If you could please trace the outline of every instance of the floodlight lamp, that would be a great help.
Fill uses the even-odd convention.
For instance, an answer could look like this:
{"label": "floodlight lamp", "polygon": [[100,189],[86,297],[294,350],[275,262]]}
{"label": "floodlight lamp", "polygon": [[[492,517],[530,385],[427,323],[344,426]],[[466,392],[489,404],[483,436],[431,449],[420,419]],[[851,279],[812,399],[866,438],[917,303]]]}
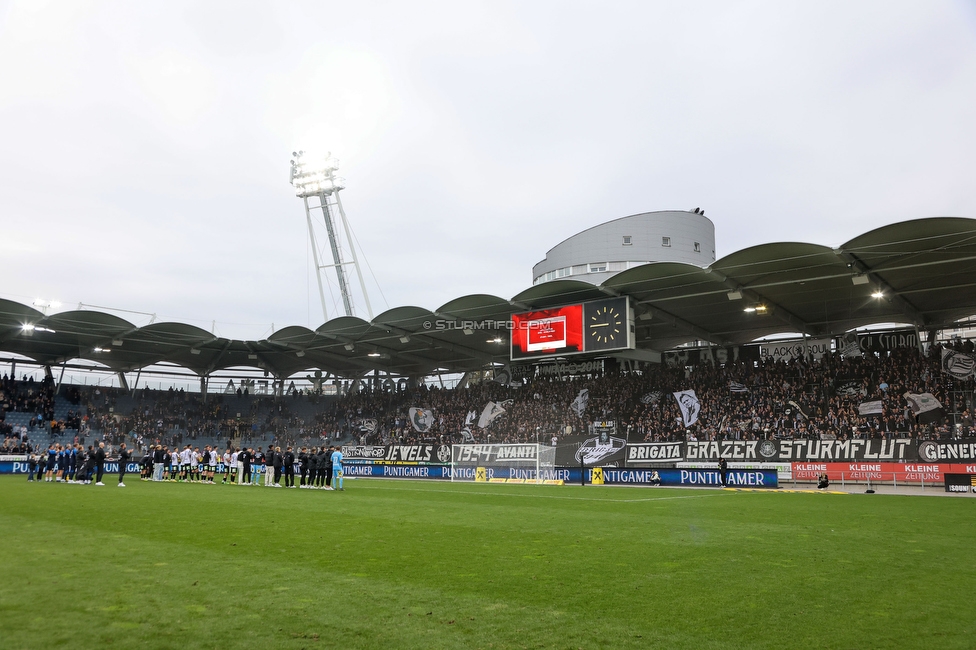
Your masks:
{"label": "floodlight lamp", "polygon": [[112,345],[118,347],[123,345],[123,341],[120,339],[115,339],[112,341]]}
{"label": "floodlight lamp", "polygon": [[354,351],[355,347],[353,343],[348,343],[344,345],[345,350],[350,351]]}
{"label": "floodlight lamp", "polygon": [[93,350],[94,353],[100,353],[104,351],[103,348],[99,347],[95,347]]}
{"label": "floodlight lamp", "polygon": [[27,332],[31,332],[35,330],[35,325],[30,323],[26,323],[22,325],[22,331]]}
{"label": "floodlight lamp", "polygon": [[300,358],[305,356],[305,352],[301,350],[300,350],[296,352],[296,356]]}
{"label": "floodlight lamp", "polygon": [[872,297],[876,299],[880,299],[885,297],[884,293],[880,290],[877,290],[871,294],[871,298]]}
{"label": "floodlight lamp", "polygon": [[377,352],[372,352],[368,353],[369,358],[370,357],[376,358],[381,356],[381,353]]}
{"label": "floodlight lamp", "polygon": [[743,311],[747,313],[752,313],[756,312],[756,308],[754,307],[745,307]]}
{"label": "floodlight lamp", "polygon": [[258,355],[253,353],[249,354],[248,355],[248,359],[251,360],[256,360],[258,359]]}
{"label": "floodlight lamp", "polygon": [[473,335],[473,330],[469,328],[465,328],[461,331],[463,331],[464,335]]}
{"label": "floodlight lamp", "polygon": [[409,343],[411,339],[408,335],[405,335],[399,338],[400,342],[404,344]]}
{"label": "floodlight lamp", "polygon": [[852,285],[862,285],[870,283],[870,279],[867,275],[861,274],[856,275],[852,275]]}
{"label": "floodlight lamp", "polygon": [[763,313],[766,312],[767,308],[765,305],[757,305],[755,309],[755,311],[759,313]]}
{"label": "floodlight lamp", "polygon": [[201,350],[195,348],[191,348],[190,351],[191,355],[199,355],[201,352]]}
{"label": "floodlight lamp", "polygon": [[727,296],[730,301],[737,300],[742,300],[742,292],[737,290],[735,291],[728,291]]}

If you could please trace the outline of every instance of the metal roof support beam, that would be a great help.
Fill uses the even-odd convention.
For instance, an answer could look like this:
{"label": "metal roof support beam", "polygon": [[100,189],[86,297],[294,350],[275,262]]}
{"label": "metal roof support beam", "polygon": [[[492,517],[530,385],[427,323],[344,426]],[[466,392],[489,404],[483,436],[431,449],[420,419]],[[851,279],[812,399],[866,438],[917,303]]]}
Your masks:
{"label": "metal roof support beam", "polygon": [[[698,339],[712,343],[717,343],[724,346],[732,343],[728,340],[718,338],[715,334],[704,329],[694,324],[684,320],[656,306],[652,302],[646,301],[635,301],[635,305],[639,305],[650,311],[655,318],[671,323],[674,327],[682,329],[696,336]],[[604,286],[599,286],[598,289],[605,294],[615,297],[623,297],[626,295]]]}
{"label": "metal roof support beam", "polygon": [[731,291],[739,292],[744,297],[759,304],[767,306],[775,317],[794,328],[800,333],[810,336],[817,336],[820,332],[791,312],[754,289],[744,287],[720,272],[710,269],[705,270],[712,277],[725,285]]}
{"label": "metal roof support beam", "polygon": [[843,249],[838,248],[832,251],[856,273],[864,275],[883,293],[888,301],[894,305],[917,327],[925,328],[926,320],[922,313],[896,291],[867,265],[854,254]]}
{"label": "metal roof support beam", "polygon": [[217,366],[219,361],[226,353],[232,344],[232,340],[228,339],[224,346],[211,362],[204,373],[205,376],[209,376],[213,372]]}
{"label": "metal roof support beam", "polygon": [[[478,359],[490,362],[497,361],[497,357],[470,347],[446,342],[441,339],[434,337],[433,332],[429,332],[425,330],[415,331],[408,330],[387,323],[377,322],[375,325],[393,333],[403,336],[422,336],[434,342],[439,346],[449,351],[464,354],[474,359]],[[435,316],[456,320],[462,320],[451,314],[446,314],[436,313]]]}
{"label": "metal roof support beam", "polygon": [[[302,351],[327,358],[336,362],[336,364],[343,364],[356,366],[362,369],[363,374],[375,369],[375,365],[354,357],[346,357],[326,350],[310,348],[302,348],[292,344],[276,341],[266,341],[270,345],[277,346],[289,351],[297,352]],[[429,363],[429,361],[424,360],[424,363]],[[335,373],[337,378],[339,377],[338,373]]]}

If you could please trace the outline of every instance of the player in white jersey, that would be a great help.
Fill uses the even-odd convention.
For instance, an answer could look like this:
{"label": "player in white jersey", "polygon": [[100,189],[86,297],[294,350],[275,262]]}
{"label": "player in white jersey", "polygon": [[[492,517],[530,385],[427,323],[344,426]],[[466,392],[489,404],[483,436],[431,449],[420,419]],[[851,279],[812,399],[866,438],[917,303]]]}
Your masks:
{"label": "player in white jersey", "polygon": [[178,448],[175,448],[170,455],[170,481],[174,481],[178,479],[182,480],[181,467],[181,456]]}
{"label": "player in white jersey", "polygon": [[232,448],[230,456],[230,483],[233,484],[239,483],[240,467],[240,457],[239,459],[240,452]]}
{"label": "player in white jersey", "polygon": [[182,477],[183,481],[188,481],[193,478],[190,474],[191,468],[191,458],[193,455],[190,445],[186,445],[184,449],[180,454],[180,460],[182,471]]}
{"label": "player in white jersey", "polygon": [[222,482],[224,484],[226,484],[231,475],[232,459],[232,451],[230,447],[224,453],[222,457],[223,462],[224,466],[224,474]]}

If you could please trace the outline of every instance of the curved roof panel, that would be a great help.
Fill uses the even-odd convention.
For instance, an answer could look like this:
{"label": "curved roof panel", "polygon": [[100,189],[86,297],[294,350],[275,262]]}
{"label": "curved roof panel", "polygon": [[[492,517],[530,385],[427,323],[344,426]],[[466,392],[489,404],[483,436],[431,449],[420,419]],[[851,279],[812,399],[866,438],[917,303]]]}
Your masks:
{"label": "curved roof panel", "polygon": [[694,339],[718,343],[746,343],[770,334],[796,332],[825,337],[877,322],[904,322],[931,330],[976,312],[976,220],[946,217],[906,221],[874,229],[834,249],[802,242],[764,244],[732,253],[706,268],[671,262],[645,264],[615,275],[599,286],[566,278],[529,287],[509,300],[485,293],[455,298],[434,311],[412,305],[387,310],[369,322],[358,317],[338,317],[313,330],[298,326],[285,327],[260,342],[222,339],[200,328],[182,323],[156,323],[141,328],[113,315],[95,311],[70,311],[47,316],[31,307],[0,298],[0,349],[50,365],[81,357],[123,372],[163,362],[177,364],[203,376],[228,367],[263,368],[278,378],[313,368],[344,377],[357,377],[375,370],[410,376],[429,374],[443,368],[453,371],[477,370],[489,363],[508,363],[508,322],[513,312],[547,308],[615,295],[629,296],[634,309],[638,349],[661,351]]}

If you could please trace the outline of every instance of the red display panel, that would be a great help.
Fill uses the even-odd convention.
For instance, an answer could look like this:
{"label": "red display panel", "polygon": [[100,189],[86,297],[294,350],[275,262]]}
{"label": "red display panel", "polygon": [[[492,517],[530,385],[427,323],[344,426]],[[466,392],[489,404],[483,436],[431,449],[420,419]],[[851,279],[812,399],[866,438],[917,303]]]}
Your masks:
{"label": "red display panel", "polygon": [[583,351],[583,305],[571,305],[559,308],[512,315],[511,359],[520,359],[579,353]]}

